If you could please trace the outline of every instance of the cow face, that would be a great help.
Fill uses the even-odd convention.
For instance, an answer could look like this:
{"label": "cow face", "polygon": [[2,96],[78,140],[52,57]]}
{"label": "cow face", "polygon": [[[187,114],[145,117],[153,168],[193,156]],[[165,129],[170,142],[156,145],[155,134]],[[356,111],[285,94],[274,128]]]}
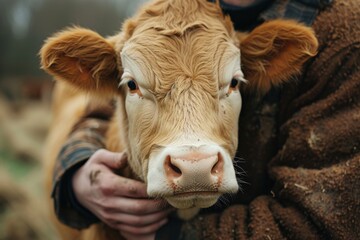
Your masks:
{"label": "cow face", "polygon": [[236,192],[238,187],[232,162],[237,146],[238,119],[241,107],[240,85],[245,82],[244,77],[249,81],[248,86],[258,91],[265,91],[274,85],[286,80],[293,74],[299,72],[303,63],[316,52],[317,42],[311,30],[294,22],[284,21],[274,21],[261,26],[248,35],[234,33],[229,18],[224,18],[219,7],[215,4],[200,0],[196,1],[156,1],[147,7],[124,25],[123,32],[106,40],[90,30],[73,28],[60,33],[49,39],[41,50],[42,64],[43,68],[52,74],[76,86],[98,95],[112,95],[118,99],[118,112],[123,117],[119,121],[130,157],[129,164],[138,177],[147,183],[148,194],[152,197],[161,197],[177,208],[208,207],[214,204],[221,194]]}
{"label": "cow face", "polygon": [[139,34],[135,31],[132,37],[125,44],[121,52],[123,70],[120,87],[124,99],[125,111],[128,127],[128,140],[132,155],[138,162],[134,169],[142,170],[137,172],[147,183],[148,195],[156,197],[163,197],[176,207],[188,208],[193,206],[204,207],[212,205],[223,192],[236,192],[238,187],[232,162],[237,146],[237,124],[241,106],[241,98],[239,90],[240,83],[244,81],[243,74],[240,67],[240,52],[218,20],[218,27],[215,32],[204,24],[192,26],[187,29],[182,29],[182,33],[169,34],[163,29],[148,28]]}

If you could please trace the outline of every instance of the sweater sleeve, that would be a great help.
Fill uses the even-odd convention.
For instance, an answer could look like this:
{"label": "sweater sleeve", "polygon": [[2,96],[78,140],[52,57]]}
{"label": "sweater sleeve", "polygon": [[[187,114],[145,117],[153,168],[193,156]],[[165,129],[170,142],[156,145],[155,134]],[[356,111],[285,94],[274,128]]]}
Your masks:
{"label": "sweater sleeve", "polygon": [[[271,195],[259,195],[247,205],[236,204],[229,207],[220,213],[201,214],[189,222],[183,223],[179,239],[187,240],[202,239],[360,239],[360,127],[360,41],[359,16],[360,4],[355,1],[336,1],[331,9],[320,14],[314,27],[318,35],[321,45],[318,56],[310,62],[303,79],[297,86],[292,98],[287,97],[282,122],[279,128],[279,149],[268,165],[268,172],[274,183]],[[283,91],[290,90],[285,87]]]}
{"label": "sweater sleeve", "polygon": [[53,184],[52,197],[54,200],[54,206],[56,215],[61,222],[71,227],[79,229],[85,228],[100,220],[78,202],[73,192],[71,179],[78,168],[79,168],[98,150],[105,147],[104,135],[108,127],[109,121],[112,115],[112,109],[110,106],[94,105],[97,107],[94,107],[89,104],[84,116],[74,127],[67,140],[62,147],[58,156],[54,170],[53,179]]}

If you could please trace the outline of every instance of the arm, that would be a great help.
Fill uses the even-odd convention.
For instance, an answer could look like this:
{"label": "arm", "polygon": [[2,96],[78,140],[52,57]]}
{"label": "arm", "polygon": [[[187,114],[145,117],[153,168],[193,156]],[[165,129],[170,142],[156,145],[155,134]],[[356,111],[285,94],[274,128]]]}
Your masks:
{"label": "arm", "polygon": [[[76,199],[72,190],[72,185],[71,181],[72,177],[77,170],[98,150],[105,147],[104,138],[105,133],[108,127],[109,121],[112,115],[112,109],[108,106],[93,108],[89,106],[84,117],[75,125],[66,142],[60,150],[54,171],[53,178],[53,186],[52,197],[54,201],[55,212],[59,220],[72,227],[80,229],[85,228],[94,223],[100,221],[97,217],[81,206]],[[99,110],[104,107],[104,111]]]}
{"label": "arm", "polygon": [[103,222],[113,228],[118,230],[129,239],[152,239],[155,231],[167,221],[167,216],[172,210],[167,208],[166,204],[159,200],[149,199],[146,193],[146,187],[143,183],[116,175],[114,171],[126,166],[126,153],[115,153],[105,150],[104,137],[113,111],[111,106],[98,106],[95,108],[89,107],[84,117],[76,124],[67,141],[60,152],[54,172],[54,182],[53,195],[56,214],[60,221],[71,227],[79,229],[88,228],[92,223]]}

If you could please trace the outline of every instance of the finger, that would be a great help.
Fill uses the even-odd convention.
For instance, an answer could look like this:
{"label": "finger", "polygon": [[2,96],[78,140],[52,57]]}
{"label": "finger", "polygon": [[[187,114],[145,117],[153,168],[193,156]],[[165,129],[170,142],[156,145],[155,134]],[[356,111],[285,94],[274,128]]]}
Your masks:
{"label": "finger", "polygon": [[115,211],[117,212],[121,211],[122,213],[126,213],[134,215],[141,216],[147,215],[152,213],[156,213],[163,210],[167,208],[169,208],[169,206],[166,201],[162,200],[144,199],[119,198],[115,198],[110,204]]}
{"label": "finger", "polygon": [[100,190],[104,196],[111,197],[127,197],[139,199],[143,198],[144,199],[149,199],[147,193],[146,186],[144,183],[117,175],[111,171],[106,167],[99,167],[89,172],[89,177],[91,185],[97,183]]}
{"label": "finger", "polygon": [[108,186],[113,188],[113,192],[114,196],[126,197],[135,198],[149,198],[147,194],[146,186],[144,183],[131,179],[119,176],[118,177],[114,177],[108,176],[112,178],[107,179]]}
{"label": "finger", "polygon": [[146,226],[160,221],[167,218],[168,214],[175,210],[172,209],[168,209],[154,213],[149,214],[147,215],[139,216],[123,213],[114,213],[112,217],[113,221],[119,223],[126,225],[137,227]]}
{"label": "finger", "polygon": [[119,169],[125,167],[127,163],[127,156],[126,152],[113,152],[103,149],[101,149],[94,153],[94,155],[90,158],[94,161],[98,163],[101,163],[105,165],[110,168],[115,169]]}
{"label": "finger", "polygon": [[160,221],[146,226],[138,227],[131,226],[123,224],[119,224],[117,225],[117,229],[118,229],[122,232],[129,233],[127,234],[142,235],[147,234],[154,233],[164,225],[166,224],[168,220],[166,219],[164,219]]}

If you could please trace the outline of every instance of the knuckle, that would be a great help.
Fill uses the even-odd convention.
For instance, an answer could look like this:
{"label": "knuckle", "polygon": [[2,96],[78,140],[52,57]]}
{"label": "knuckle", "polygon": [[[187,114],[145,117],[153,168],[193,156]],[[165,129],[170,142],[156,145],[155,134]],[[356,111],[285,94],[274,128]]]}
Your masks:
{"label": "knuckle", "polygon": [[112,218],[111,214],[108,213],[104,211],[101,213],[101,217],[104,222],[110,222],[114,221],[113,216]]}
{"label": "knuckle", "polygon": [[132,212],[134,212],[136,214],[143,213],[145,209],[145,208],[141,202],[137,201],[136,200],[132,206],[132,210],[131,208]]}
{"label": "knuckle", "polygon": [[94,153],[89,161],[96,162],[101,159],[101,158],[105,153],[106,150],[102,149],[97,150],[95,153]]}
{"label": "knuckle", "polygon": [[103,196],[102,196],[96,199],[96,205],[100,210],[105,212],[109,212],[108,210],[110,209],[113,203],[113,200],[107,197]]}
{"label": "knuckle", "polygon": [[108,182],[101,182],[99,188],[101,193],[105,196],[109,196],[114,194],[115,189],[113,185],[114,184],[112,184]]}
{"label": "knuckle", "polygon": [[132,221],[132,224],[137,225],[141,225],[143,223],[143,219],[141,217],[135,216]]}
{"label": "knuckle", "polygon": [[127,184],[126,190],[128,194],[132,194],[132,195],[137,193],[138,191],[135,185],[133,184],[129,184],[128,186]]}
{"label": "knuckle", "polygon": [[102,206],[102,211],[107,214],[108,214],[114,211],[114,210],[110,205],[109,203],[106,203],[106,205]]}
{"label": "knuckle", "polygon": [[107,150],[106,150],[102,148],[102,149],[97,150],[96,153],[96,154],[101,155],[102,155],[106,154]]}

